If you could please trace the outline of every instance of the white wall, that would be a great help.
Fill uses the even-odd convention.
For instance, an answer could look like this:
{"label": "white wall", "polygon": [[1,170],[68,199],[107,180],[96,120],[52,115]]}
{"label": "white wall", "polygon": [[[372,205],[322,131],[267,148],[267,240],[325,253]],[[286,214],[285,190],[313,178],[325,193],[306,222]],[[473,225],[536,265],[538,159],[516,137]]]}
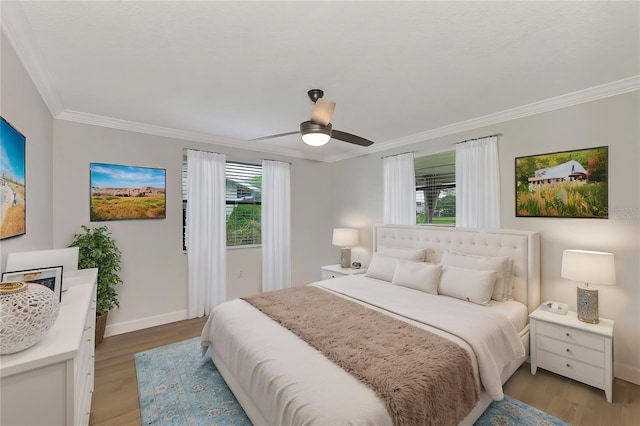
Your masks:
{"label": "white wall", "polygon": [[[568,304],[572,310],[576,309],[576,283],[560,278],[561,250],[569,248],[588,249],[614,252],[618,285],[614,287],[600,286],[600,316],[615,320],[614,343],[615,376],[640,384],[640,138],[639,130],[640,93],[634,92],[433,140],[374,155],[343,161],[329,165],[337,190],[333,195],[336,221],[342,225],[360,227],[363,244],[353,250],[352,257],[362,259],[366,265],[371,257],[371,224],[382,221],[382,156],[414,150],[416,156],[456,149],[453,143],[471,138],[500,133],[499,148],[501,181],[502,227],[537,231],[541,233],[542,267],[542,299],[560,301]],[[598,146],[609,145],[609,202],[610,216],[608,220],[595,219],[515,218],[515,157]]]}
{"label": "white wall", "polygon": [[[182,250],[182,221],[181,170],[184,147],[226,153],[228,160],[261,163],[264,154],[243,150],[167,138],[58,120],[54,121],[54,144],[55,158],[53,172],[54,183],[53,236],[54,247],[65,247],[71,242],[74,234],[81,231],[80,225],[98,226],[107,225],[122,252],[122,277],[124,284],[118,288],[120,308],[110,312],[107,335],[115,334],[186,318],[187,300],[187,257]],[[166,219],[99,222],[89,223],[90,192],[89,167],[90,162],[98,162],[159,168],[166,168],[166,186],[167,202]],[[271,156],[267,157],[292,162],[291,174],[292,189],[292,283],[305,284],[319,279],[319,266],[323,255],[328,258],[330,247],[309,243],[325,237],[321,229],[333,227],[324,213],[330,194],[325,183],[328,170],[321,163]],[[261,253],[259,248],[234,248],[227,251],[227,294],[229,299],[261,291]]]}
{"label": "white wall", "polygon": [[0,74],[0,114],[4,118],[26,137],[26,235],[0,240],[0,267],[4,268],[7,252],[52,248],[52,157],[53,119],[46,106],[12,47],[2,31],[0,38],[1,69]]}

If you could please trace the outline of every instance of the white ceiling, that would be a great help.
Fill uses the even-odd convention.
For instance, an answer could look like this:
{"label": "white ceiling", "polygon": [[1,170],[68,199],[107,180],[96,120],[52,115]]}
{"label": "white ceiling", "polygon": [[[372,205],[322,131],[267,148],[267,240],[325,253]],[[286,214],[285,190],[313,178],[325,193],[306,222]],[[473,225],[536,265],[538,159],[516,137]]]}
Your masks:
{"label": "white ceiling", "polygon": [[[54,116],[64,119],[319,160],[332,161],[384,149],[639,88],[640,60],[640,2],[275,2],[36,1],[2,2],[2,26]],[[304,146],[298,135],[258,142],[246,140],[297,129],[300,122],[308,119],[312,106],[305,93],[311,88],[323,88],[326,98],[337,102],[332,127],[376,141],[366,149],[335,140],[320,148]]]}

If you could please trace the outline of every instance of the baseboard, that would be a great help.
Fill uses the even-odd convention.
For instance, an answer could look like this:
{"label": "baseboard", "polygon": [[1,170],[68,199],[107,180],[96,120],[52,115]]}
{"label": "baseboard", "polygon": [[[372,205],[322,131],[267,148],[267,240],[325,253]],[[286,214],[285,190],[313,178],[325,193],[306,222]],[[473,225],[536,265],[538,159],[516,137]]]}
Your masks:
{"label": "baseboard", "polygon": [[640,368],[620,363],[614,363],[614,377],[621,379],[640,386]]}
{"label": "baseboard", "polygon": [[184,320],[188,318],[186,309],[165,314],[138,319],[136,320],[128,321],[106,325],[105,337],[116,335],[139,330],[156,326]]}

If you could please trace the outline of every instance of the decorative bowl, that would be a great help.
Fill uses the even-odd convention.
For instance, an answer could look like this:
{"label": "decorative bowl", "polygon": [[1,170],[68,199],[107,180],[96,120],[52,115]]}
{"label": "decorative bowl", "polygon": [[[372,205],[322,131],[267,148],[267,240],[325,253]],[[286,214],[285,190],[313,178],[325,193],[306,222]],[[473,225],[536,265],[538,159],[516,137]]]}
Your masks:
{"label": "decorative bowl", "polygon": [[0,282],[0,355],[9,354],[21,351],[34,345],[46,334],[57,318],[59,311],[59,302],[53,291],[43,285],[35,283],[15,282]]}

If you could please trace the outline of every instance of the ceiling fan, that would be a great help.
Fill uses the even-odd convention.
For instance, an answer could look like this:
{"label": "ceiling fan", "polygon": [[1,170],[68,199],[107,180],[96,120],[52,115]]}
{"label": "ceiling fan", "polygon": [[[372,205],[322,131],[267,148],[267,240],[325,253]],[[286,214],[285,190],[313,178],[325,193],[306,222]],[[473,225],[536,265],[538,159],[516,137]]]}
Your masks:
{"label": "ceiling fan", "polygon": [[323,98],[324,92],[319,89],[313,89],[308,91],[308,95],[310,99],[314,104],[309,121],[305,121],[300,124],[300,130],[296,131],[271,135],[249,140],[254,141],[276,138],[300,133],[304,142],[312,146],[320,146],[325,144],[332,138],[340,140],[345,142],[363,146],[369,146],[374,143],[369,140],[353,134],[332,129],[331,121],[336,103]]}

